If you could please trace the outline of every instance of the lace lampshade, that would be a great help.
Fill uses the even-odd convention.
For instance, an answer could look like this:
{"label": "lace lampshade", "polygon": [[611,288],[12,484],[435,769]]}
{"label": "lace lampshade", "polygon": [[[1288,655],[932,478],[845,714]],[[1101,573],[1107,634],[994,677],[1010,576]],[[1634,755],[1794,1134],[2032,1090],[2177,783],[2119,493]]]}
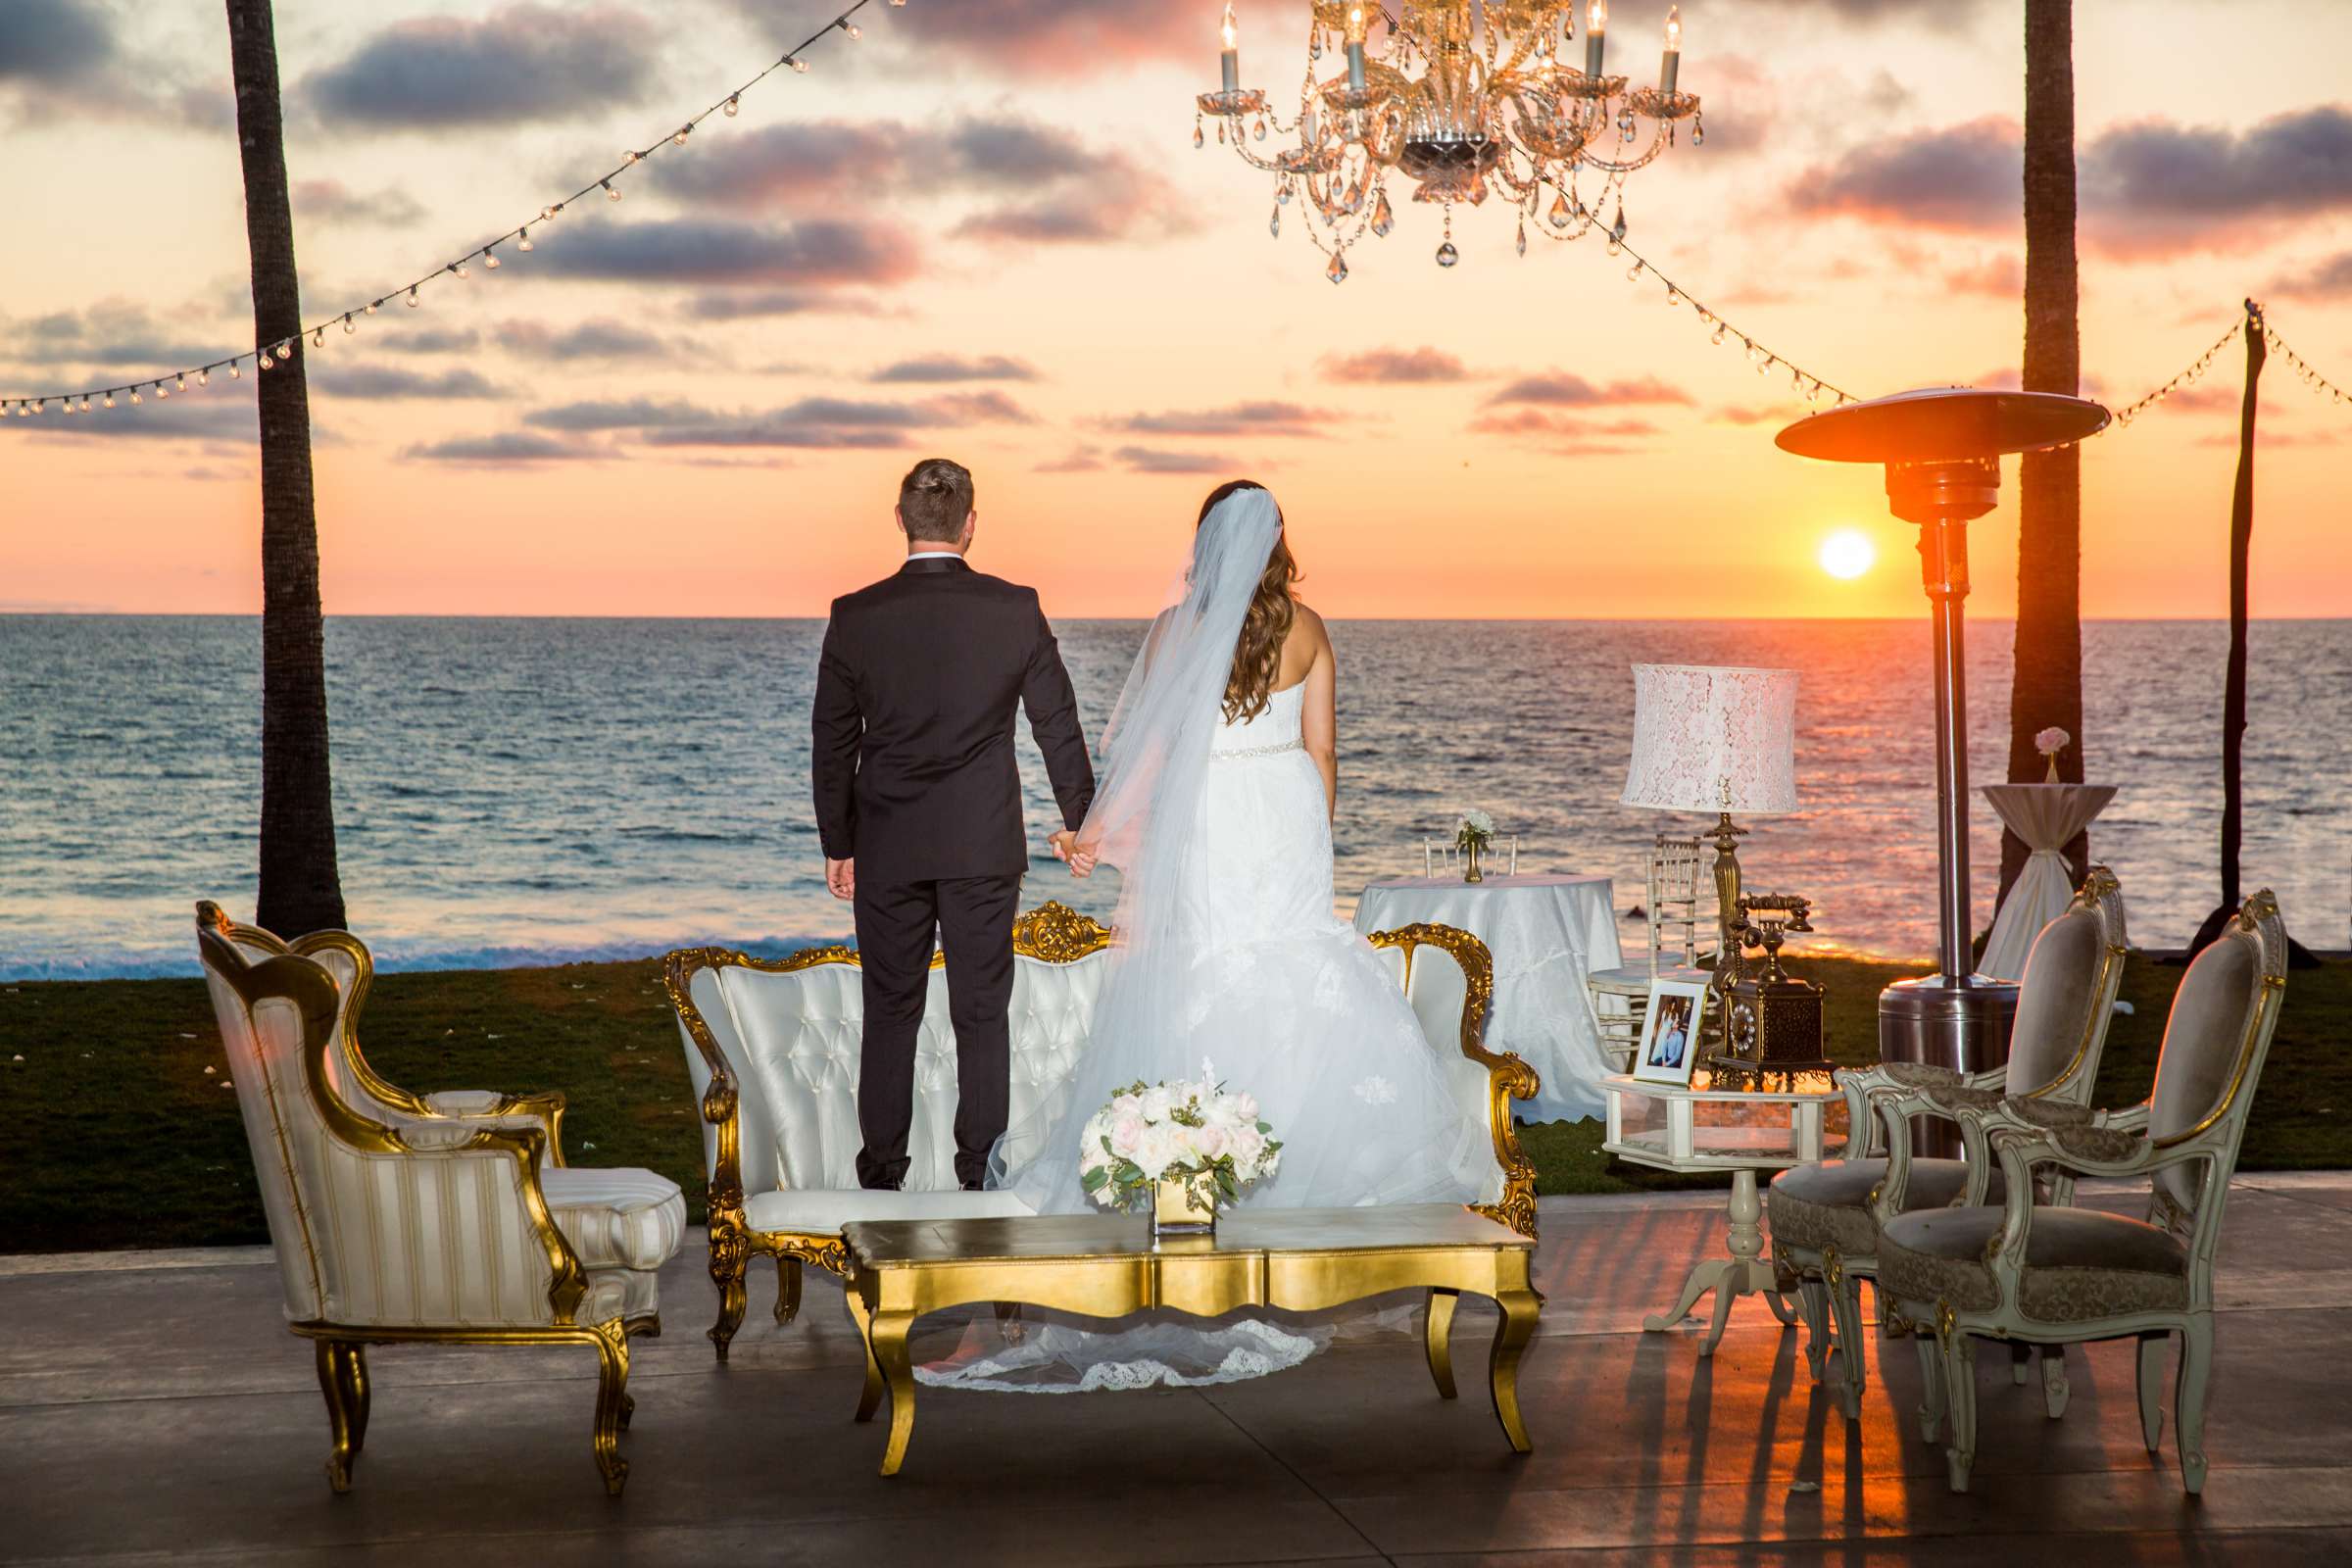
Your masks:
{"label": "lace lampshade", "polygon": [[1800,671],[1786,669],[1639,664],[1634,666],[1637,708],[1631,765],[1621,804],[1626,807],[1678,812],[1778,814],[1796,809],[1793,770],[1794,713]]}

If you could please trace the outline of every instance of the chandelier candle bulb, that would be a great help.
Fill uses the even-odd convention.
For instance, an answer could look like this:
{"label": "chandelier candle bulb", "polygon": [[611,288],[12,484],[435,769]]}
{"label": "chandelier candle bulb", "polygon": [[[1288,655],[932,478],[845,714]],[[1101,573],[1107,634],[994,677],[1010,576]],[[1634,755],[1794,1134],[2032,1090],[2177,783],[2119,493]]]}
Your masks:
{"label": "chandelier candle bulb", "polygon": [[1665,27],[1665,46],[1661,67],[1659,91],[1663,94],[1674,94],[1677,88],[1682,38],[1682,25],[1679,19],[1679,6],[1671,6]]}
{"label": "chandelier candle bulb", "polygon": [[1238,23],[1233,9],[1230,3],[1225,9],[1221,24],[1222,51],[1221,59],[1223,90],[1227,95],[1240,92],[1240,78],[1238,61]]}
{"label": "chandelier candle bulb", "polygon": [[1605,50],[1605,36],[1608,14],[1607,0],[1590,0],[1587,13],[1586,55],[1586,75],[1597,79],[1602,75]]}
{"label": "chandelier candle bulb", "polygon": [[1346,53],[1350,93],[1360,96],[1366,91],[1366,70],[1365,41],[1368,25],[1364,6],[1358,5],[1350,8],[1348,19]]}

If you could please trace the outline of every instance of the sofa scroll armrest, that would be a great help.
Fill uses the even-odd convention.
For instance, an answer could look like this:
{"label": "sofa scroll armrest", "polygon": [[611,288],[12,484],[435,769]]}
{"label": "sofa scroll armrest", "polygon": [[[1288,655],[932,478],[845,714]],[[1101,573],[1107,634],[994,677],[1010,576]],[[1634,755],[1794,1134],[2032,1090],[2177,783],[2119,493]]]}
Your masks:
{"label": "sofa scroll armrest", "polygon": [[566,1098],[559,1091],[520,1095],[487,1091],[444,1091],[421,1097],[425,1112],[435,1117],[465,1121],[527,1119],[543,1127],[548,1137],[548,1160],[559,1168],[565,1164],[561,1140],[561,1123],[566,1107]]}
{"label": "sofa scroll armrest", "polygon": [[688,950],[671,952],[664,964],[664,987],[679,1022],[704,1061],[710,1080],[699,1105],[704,1121],[714,1130],[714,1150],[707,1198],[713,1235],[725,1228],[742,1229],[744,1198],[741,1156],[740,1080],[691,994],[692,975],[725,956],[717,950]]}

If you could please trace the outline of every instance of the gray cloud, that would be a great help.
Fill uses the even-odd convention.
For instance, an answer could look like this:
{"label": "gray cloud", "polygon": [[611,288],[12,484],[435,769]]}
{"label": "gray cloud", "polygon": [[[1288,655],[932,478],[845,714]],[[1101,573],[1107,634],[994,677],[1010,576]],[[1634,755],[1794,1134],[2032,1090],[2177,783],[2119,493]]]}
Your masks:
{"label": "gray cloud", "polygon": [[1137,434],[1187,436],[1326,437],[1331,423],[1345,417],[1335,412],[1309,408],[1296,403],[1273,401],[1248,401],[1223,409],[1136,415],[1102,422],[1104,427]]}
{"label": "gray cloud", "polygon": [[157,319],[145,307],[120,302],[108,302],[76,312],[57,312],[30,318],[0,318],[0,358],[30,366],[95,366],[118,371],[128,368],[145,371],[212,362],[222,357],[221,343],[183,335]]}
{"label": "gray cloud", "polygon": [[1573,374],[1557,371],[1523,377],[1508,384],[1489,399],[1491,405],[1535,405],[1569,408],[1603,407],[1633,404],[1690,404],[1692,400],[1687,392],[1657,378],[1648,376],[1597,385]]}
{"label": "gray cloud", "polygon": [[1469,378],[1469,371],[1457,356],[1427,346],[1411,350],[1392,348],[1373,349],[1346,357],[1328,357],[1321,363],[1326,376],[1335,382],[1361,384],[1430,384],[1458,382]]}
{"label": "gray cloud", "polygon": [[469,368],[455,368],[432,374],[390,366],[325,364],[312,370],[312,383],[327,396],[363,400],[477,399],[503,397],[503,391]]}
{"label": "gray cloud", "polygon": [[950,355],[932,355],[897,362],[874,372],[868,379],[876,383],[948,383],[981,381],[1033,381],[1039,378],[1035,369],[1026,363],[997,354],[973,359]]}
{"label": "gray cloud", "polygon": [[1036,416],[1000,391],[989,390],[979,392],[951,394],[932,400],[929,406],[940,414],[945,421],[954,424],[1004,423],[1033,424],[1039,422]]}
{"label": "gray cloud", "polygon": [[584,401],[532,411],[523,416],[524,424],[574,433],[682,426],[707,423],[723,416],[713,412],[683,401],[659,401],[641,398],[617,401]]}
{"label": "gray cloud", "polygon": [[1610,456],[1640,450],[1637,441],[1661,433],[1656,425],[1640,417],[1605,420],[1559,415],[1540,408],[1522,408],[1513,412],[1483,415],[1467,427],[1471,432],[1508,437],[1523,445],[1557,456]]}
{"label": "gray cloud", "polygon": [[1791,187],[1792,202],[1801,211],[1858,218],[1870,221],[1938,228],[1974,228],[2018,220],[2022,203],[2023,128],[2013,120],[1990,116],[1957,125],[1865,142],[1827,168],[1816,168]]}
{"label": "gray cloud", "polygon": [[1046,474],[1077,473],[1099,471],[1104,467],[1100,449],[1090,446],[1079,446],[1060,459],[1036,465],[1031,471]]}
{"label": "gray cloud", "polygon": [[1131,471],[1152,474],[1211,474],[1235,471],[1237,466],[1228,459],[1213,455],[1174,452],[1130,445],[1117,448],[1111,456]]}
{"label": "gray cloud", "polygon": [[383,337],[377,347],[388,352],[415,355],[425,355],[467,352],[477,348],[481,340],[479,332],[473,329],[427,328],[420,330],[396,330]]}
{"label": "gray cloud", "polygon": [[2271,291],[2283,295],[2320,298],[2340,298],[2352,294],[2352,251],[2344,251],[2328,258],[2300,272],[2284,274],[2271,284]]}
{"label": "gray cloud", "polygon": [[648,444],[662,447],[769,448],[812,450],[885,450],[906,446],[905,435],[892,429],[845,428],[796,423],[774,416],[647,432]]}
{"label": "gray cloud", "polygon": [[584,10],[514,4],[478,22],[453,18],[427,18],[397,23],[370,37],[340,63],[313,74],[300,84],[299,96],[330,123],[353,127],[443,127],[542,122],[636,99],[652,79],[654,31],[634,13],[608,6]]}
{"label": "gray cloud", "polygon": [[290,191],[293,208],[301,218],[332,223],[401,226],[416,223],[427,216],[424,207],[404,191],[392,187],[367,194],[352,191],[340,181],[331,178],[296,182]]}
{"label": "gray cloud", "polygon": [[531,358],[557,362],[584,360],[640,359],[662,356],[673,351],[673,346],[661,337],[608,318],[593,318],[562,329],[533,321],[510,320],[495,330],[495,341],[503,348]]}
{"label": "gray cloud", "polygon": [[43,87],[88,79],[102,74],[116,61],[118,50],[111,24],[97,7],[74,0],[10,0],[4,25],[0,25],[0,84],[24,83]]}
{"label": "gray cloud", "polygon": [[720,288],[698,293],[686,303],[685,314],[699,320],[721,321],[808,314],[878,315],[878,308],[871,301],[853,296],[787,289]]}
{"label": "gray cloud", "polygon": [[768,226],[731,220],[688,218],[624,223],[586,223],[540,246],[533,256],[542,270],[559,277],[677,283],[787,285],[797,294],[812,286],[897,283],[911,277],[920,267],[911,237],[878,225],[825,219]]}
{"label": "gray cloud", "polygon": [[400,454],[403,459],[484,466],[514,466],[548,462],[602,459],[610,455],[598,448],[575,445],[533,434],[521,432],[506,432],[480,437],[465,437],[409,446]]}
{"label": "gray cloud", "polygon": [[159,400],[150,388],[139,407],[130,405],[127,395],[118,394],[116,409],[106,410],[94,399],[91,413],[65,415],[55,401],[39,416],[0,419],[0,433],[67,439],[187,440],[239,443],[249,447],[258,442],[258,418],[255,402],[245,390],[197,392],[192,381],[190,393]]}

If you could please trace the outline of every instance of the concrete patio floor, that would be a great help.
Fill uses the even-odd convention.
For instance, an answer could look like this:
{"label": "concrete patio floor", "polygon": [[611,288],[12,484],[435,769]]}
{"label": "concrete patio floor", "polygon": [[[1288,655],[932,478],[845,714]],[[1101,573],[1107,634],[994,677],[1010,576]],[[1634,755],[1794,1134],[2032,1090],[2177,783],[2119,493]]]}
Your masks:
{"label": "concrete patio floor", "polygon": [[[1982,1358],[1981,1451],[1972,1494],[1948,1494],[1940,1451],[1917,1438],[1918,1373],[1910,1345],[1875,1339],[1863,1420],[1851,1427],[1805,1372],[1799,1336],[1745,1299],[1712,1360],[1695,1355],[1698,1326],[1645,1335],[1639,1319],[1668,1302],[1690,1264],[1723,1245],[1719,1200],[1702,1194],[1544,1200],[1538,1276],[1549,1301],[1520,1383],[1536,1452],[1511,1456],[1476,1377],[1494,1315],[1466,1300],[1454,1332],[1463,1397],[1437,1399],[1412,1339],[1345,1344],[1287,1375],[1219,1389],[1043,1397],[925,1390],[905,1474],[878,1478],[883,1428],[851,1424],[858,1381],[857,1343],[832,1282],[812,1273],[799,1322],[772,1324],[772,1273],[756,1271],[751,1319],[722,1371],[703,1335],[713,1310],[697,1233],[662,1279],[665,1337],[638,1344],[627,1495],[608,1501],[588,1455],[595,1368],[590,1351],[374,1349],[372,1420],[352,1494],[331,1496],[320,1471],[328,1435],[308,1346],[284,1332],[267,1250],[0,1259],[0,1561],[333,1564],[768,1562],[1107,1564],[1409,1561],[1746,1564],[2345,1563],[2352,1553],[2352,1173],[2241,1177],[2227,1218],[2207,1492],[2199,1501],[2181,1494],[2169,1413],[2160,1455],[2140,1444],[2128,1344],[2077,1352],[2069,1412],[2052,1423],[1997,1352]],[[917,1348],[943,1354],[961,1328],[948,1324]]]}

